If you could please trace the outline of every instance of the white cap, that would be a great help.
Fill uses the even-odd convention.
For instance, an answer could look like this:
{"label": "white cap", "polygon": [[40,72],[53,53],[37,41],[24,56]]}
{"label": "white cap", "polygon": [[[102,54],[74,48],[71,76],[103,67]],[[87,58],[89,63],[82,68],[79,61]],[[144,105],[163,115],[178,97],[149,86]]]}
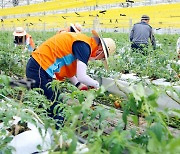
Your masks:
{"label": "white cap", "polygon": [[26,30],[25,32],[24,28],[20,27],[17,27],[13,33],[14,36],[22,36],[26,35]]}
{"label": "white cap", "polygon": [[78,33],[82,31],[82,25],[78,23],[73,24],[71,23],[70,25],[74,30],[77,34]]}

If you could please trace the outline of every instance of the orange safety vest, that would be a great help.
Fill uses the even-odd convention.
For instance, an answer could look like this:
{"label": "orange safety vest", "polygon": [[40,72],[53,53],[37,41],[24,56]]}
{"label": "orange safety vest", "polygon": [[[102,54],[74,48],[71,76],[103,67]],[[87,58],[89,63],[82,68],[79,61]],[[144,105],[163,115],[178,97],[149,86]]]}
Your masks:
{"label": "orange safety vest", "polygon": [[77,60],[74,56],[72,50],[72,46],[75,41],[82,41],[86,43],[90,46],[91,50],[91,54],[90,57],[95,57],[98,46],[94,38],[86,36],[85,34],[79,33],[68,32],[64,32],[64,33],[57,34],[52,37],[46,41],[40,46],[32,53],[32,56],[47,73],[52,77],[56,74],[56,78],[60,80],[62,80],[67,77],[69,78],[74,76],[76,74]]}
{"label": "orange safety vest", "polygon": [[29,41],[30,46],[34,49],[35,48],[35,44],[33,40],[31,35],[27,33],[26,36],[27,39],[29,36],[30,39],[30,43]]}

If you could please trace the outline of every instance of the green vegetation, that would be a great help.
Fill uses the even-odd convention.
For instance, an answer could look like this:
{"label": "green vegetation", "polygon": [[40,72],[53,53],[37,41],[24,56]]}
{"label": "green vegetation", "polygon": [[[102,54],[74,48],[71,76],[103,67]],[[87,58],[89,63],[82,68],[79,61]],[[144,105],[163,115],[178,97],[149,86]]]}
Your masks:
{"label": "green vegetation", "polygon": [[[128,35],[126,34],[120,34],[114,33],[112,34],[104,34],[103,37],[109,37],[113,38],[116,42],[117,48],[116,53],[115,55],[110,57],[109,60],[109,64],[110,66],[108,71],[105,71],[103,67],[103,63],[101,61],[92,63],[91,69],[94,69],[97,75],[102,75],[107,77],[115,75],[120,75],[120,73],[134,73],[138,76],[140,77],[147,76],[151,79],[155,79],[164,78],[168,81],[174,82],[179,80],[180,69],[179,65],[172,62],[172,61],[177,62],[178,60],[176,50],[176,43],[178,36],[179,35],[157,35],[156,38],[157,42],[158,40],[157,49],[153,50],[151,46],[146,50],[146,55],[144,55],[140,53],[135,53],[130,50],[130,43],[128,40]],[[99,69],[100,66],[103,69]]]}
{"label": "green vegetation", "polygon": [[[180,152],[180,144],[179,127],[180,111],[167,109],[159,111],[157,107],[157,98],[166,90],[152,85],[148,85],[152,90],[150,95],[146,95],[143,83],[138,83],[136,88],[130,94],[126,94],[126,99],[120,97],[120,96],[107,93],[103,86],[99,90],[92,89],[85,91],[80,91],[74,86],[67,81],[63,82],[55,81],[50,85],[54,89],[58,89],[61,91],[59,107],[64,109],[65,121],[64,126],[57,130],[55,128],[55,121],[47,115],[46,111],[52,103],[44,97],[40,89],[34,89],[28,90],[23,87],[14,87],[10,86],[11,79],[23,78],[25,75],[25,67],[30,54],[24,51],[20,48],[15,48],[11,42],[13,37],[11,33],[7,32],[1,32],[0,45],[0,112],[0,124],[3,123],[4,127],[0,127],[0,153],[10,153],[14,148],[7,145],[13,138],[15,134],[12,131],[12,122],[13,116],[21,117],[21,126],[25,123],[30,122],[37,125],[33,115],[26,111],[27,109],[32,111],[44,122],[45,130],[51,127],[53,142],[49,151],[51,153],[73,153],[77,145],[78,136],[85,138],[89,149],[89,154],[94,153],[99,154],[104,153],[111,154],[130,153],[134,154],[141,153],[165,153],[176,154]],[[90,62],[90,68],[94,69],[95,74],[103,76],[112,76],[120,73],[132,72],[142,76],[148,76],[152,78],[165,78],[169,81],[177,81],[180,79],[176,76],[180,73],[180,68],[174,63],[169,64],[173,70],[169,71],[165,68],[170,60],[177,60],[176,56],[175,45],[178,35],[157,35],[157,40],[163,45],[156,50],[148,49],[148,55],[144,56],[138,53],[133,53],[127,48],[130,46],[127,34],[109,33],[102,36],[115,38],[117,45],[117,50],[116,55],[110,57],[110,70],[104,71],[102,62]],[[31,34],[36,43],[45,40],[53,35],[53,32],[32,32]],[[72,139],[71,145],[60,145],[61,134],[64,141]],[[113,127],[107,120],[116,121],[113,128],[108,134],[105,133],[107,129]],[[168,128],[173,125],[176,129],[175,133]],[[120,102],[120,107],[115,106],[116,101]],[[130,127],[129,123],[133,123],[134,127]],[[105,104],[109,108],[104,108]],[[54,108],[55,112],[59,108]],[[139,130],[143,126],[143,131]],[[124,52],[121,50],[124,46]],[[142,126],[142,118],[144,122]],[[38,148],[41,149],[40,145]],[[133,89],[133,84],[131,88]]]}

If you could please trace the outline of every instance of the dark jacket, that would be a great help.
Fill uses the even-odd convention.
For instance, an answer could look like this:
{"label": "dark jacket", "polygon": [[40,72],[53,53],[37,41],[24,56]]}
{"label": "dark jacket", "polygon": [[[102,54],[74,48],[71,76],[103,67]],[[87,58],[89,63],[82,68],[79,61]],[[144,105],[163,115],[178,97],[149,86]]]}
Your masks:
{"label": "dark jacket", "polygon": [[136,44],[148,44],[149,40],[150,37],[150,40],[154,48],[156,47],[155,38],[152,31],[152,27],[148,24],[145,22],[142,22],[138,23],[134,24],[134,25],[131,31],[130,36],[130,41]]}

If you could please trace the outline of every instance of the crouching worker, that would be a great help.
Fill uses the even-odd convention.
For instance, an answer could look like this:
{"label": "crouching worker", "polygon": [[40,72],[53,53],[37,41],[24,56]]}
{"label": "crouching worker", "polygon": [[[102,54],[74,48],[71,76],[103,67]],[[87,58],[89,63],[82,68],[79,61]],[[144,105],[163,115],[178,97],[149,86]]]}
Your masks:
{"label": "crouching worker", "polygon": [[93,36],[89,37],[84,34],[80,33],[65,32],[57,34],[46,41],[41,45],[33,52],[32,51],[32,56],[29,60],[26,67],[26,74],[27,78],[30,78],[36,81],[35,87],[44,89],[44,95],[50,100],[55,102],[48,111],[50,116],[57,120],[62,124],[65,118],[59,112],[54,115],[53,110],[55,106],[59,103],[58,100],[53,99],[57,98],[51,88],[47,87],[46,85],[53,80],[55,75],[57,80],[62,80],[68,77],[72,83],[81,90],[87,90],[87,86],[91,86],[95,88],[99,88],[99,83],[95,80],[86,74],[88,61],[89,59],[98,60],[104,60],[106,67],[108,63],[107,59],[109,55],[115,52],[116,46],[114,41],[110,38],[101,38],[96,31],[92,30]]}
{"label": "crouching worker", "polygon": [[32,52],[35,48],[35,44],[32,38],[32,36],[27,33],[26,32],[22,27],[17,27],[13,33],[14,37],[14,41],[15,47],[21,45],[26,47],[28,51]]}
{"label": "crouching worker", "polygon": [[133,52],[138,52],[144,55],[147,55],[148,54],[147,51],[149,43],[149,38],[153,46],[154,51],[156,48],[156,44],[155,37],[153,33],[152,27],[149,25],[150,17],[146,15],[143,15],[141,18],[141,22],[134,24],[130,33],[130,36],[131,48]]}

